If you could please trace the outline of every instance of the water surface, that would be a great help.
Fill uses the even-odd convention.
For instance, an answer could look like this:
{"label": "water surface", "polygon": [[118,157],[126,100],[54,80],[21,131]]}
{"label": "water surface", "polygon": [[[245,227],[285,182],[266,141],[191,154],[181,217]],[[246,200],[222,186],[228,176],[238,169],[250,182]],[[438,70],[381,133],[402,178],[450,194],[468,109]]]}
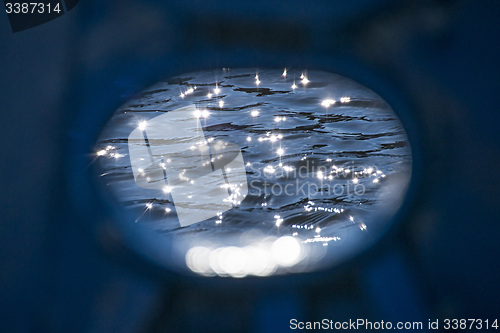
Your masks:
{"label": "water surface", "polygon": [[[127,225],[127,230],[137,230],[137,237],[147,253],[172,269],[210,276],[214,275],[240,277],[253,275],[264,276],[316,270],[332,266],[351,257],[379,238],[387,228],[390,219],[400,206],[410,180],[412,155],[407,136],[400,121],[390,106],[373,91],[351,80],[335,74],[318,71],[281,70],[224,69],[187,74],[161,82],[147,89],[118,109],[103,130],[94,151],[98,159],[98,176],[125,215],[120,225]],[[161,190],[144,189],[136,185],[133,177],[127,139],[139,123],[192,104],[206,113],[200,119],[206,139],[234,143],[240,147],[245,165],[249,192],[246,198],[235,207],[213,218],[185,227],[180,226],[171,195]]]}

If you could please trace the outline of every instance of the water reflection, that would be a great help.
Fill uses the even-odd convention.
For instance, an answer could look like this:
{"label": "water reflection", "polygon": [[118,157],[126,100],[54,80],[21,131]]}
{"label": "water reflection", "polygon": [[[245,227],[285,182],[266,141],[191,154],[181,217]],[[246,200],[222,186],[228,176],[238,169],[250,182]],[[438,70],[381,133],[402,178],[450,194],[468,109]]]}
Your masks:
{"label": "water reflection", "polygon": [[[411,176],[411,150],[403,127],[389,105],[372,91],[348,79],[334,74],[317,71],[227,69],[219,71],[200,72],[158,83],[121,107],[104,128],[95,148],[100,178],[137,227],[153,231],[154,239],[146,244],[167,266],[181,270],[186,268],[197,274],[242,277],[251,275],[258,276],[315,270],[338,263],[363,249],[383,233],[390,218],[401,204]],[[215,208],[208,205],[217,194],[204,191],[198,180],[214,172],[213,162],[225,166],[227,175],[242,168],[246,177],[233,183],[244,187],[248,195],[234,196],[235,187],[221,185],[227,196],[227,205]],[[145,135],[155,146],[166,137],[179,147],[174,155],[169,151],[144,151],[139,154],[129,147],[131,138],[139,143],[137,149],[144,148]],[[217,151],[217,144],[230,145],[227,156],[233,158],[232,150],[240,154],[241,160],[233,166],[227,166],[222,153],[213,157],[193,159],[193,152]],[[198,214],[197,223],[183,223],[183,206],[178,204],[188,199],[199,204],[190,214]],[[165,122],[149,135],[150,124],[161,117],[182,122],[189,119],[194,125],[188,129]],[[212,217],[201,213],[216,210]],[[198,166],[193,169],[185,168],[188,164]],[[216,182],[213,176],[206,184]],[[186,188],[179,192],[180,183]]]}

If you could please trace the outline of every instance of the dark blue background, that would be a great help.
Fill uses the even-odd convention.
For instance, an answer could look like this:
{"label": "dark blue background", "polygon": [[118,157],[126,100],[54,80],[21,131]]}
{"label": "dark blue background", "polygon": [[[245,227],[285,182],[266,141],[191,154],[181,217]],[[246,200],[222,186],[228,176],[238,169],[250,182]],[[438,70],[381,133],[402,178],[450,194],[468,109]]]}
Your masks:
{"label": "dark blue background", "polygon": [[[331,1],[144,1],[109,1],[85,0],[70,12],[46,24],[13,35],[6,15],[0,15],[0,138],[1,146],[0,285],[0,327],[2,332],[237,332],[287,332],[290,318],[306,321],[328,319],[339,320],[362,318],[388,321],[457,318],[500,319],[499,216],[500,156],[498,91],[499,69],[500,5],[495,1],[355,1],[339,3]],[[306,276],[299,281],[245,284],[221,282],[208,286],[202,282],[183,281],[151,269],[123,251],[95,221],[85,222],[75,206],[84,205],[89,198],[69,190],[68,169],[74,167],[75,142],[90,142],[107,116],[123,101],[156,80],[192,70],[241,66],[316,68],[339,72],[365,82],[383,82],[410,107],[399,112],[410,132],[416,132],[421,153],[418,161],[422,177],[402,222],[372,253],[327,274]]]}

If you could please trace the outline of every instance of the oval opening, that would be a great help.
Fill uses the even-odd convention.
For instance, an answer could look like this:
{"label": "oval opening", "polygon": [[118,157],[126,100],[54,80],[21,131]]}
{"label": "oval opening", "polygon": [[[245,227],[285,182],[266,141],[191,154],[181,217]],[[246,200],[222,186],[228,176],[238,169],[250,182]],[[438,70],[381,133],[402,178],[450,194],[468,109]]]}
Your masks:
{"label": "oval opening", "polygon": [[407,134],[391,106],[373,91],[352,80],[339,75],[320,71],[226,69],[191,73],[159,82],[127,102],[116,111],[103,129],[95,145],[95,177],[115,205],[117,227],[122,230],[134,249],[171,270],[197,275],[230,277],[265,276],[315,271],[334,266],[352,257],[376,242],[387,229],[403,201],[411,179],[412,153]]}

